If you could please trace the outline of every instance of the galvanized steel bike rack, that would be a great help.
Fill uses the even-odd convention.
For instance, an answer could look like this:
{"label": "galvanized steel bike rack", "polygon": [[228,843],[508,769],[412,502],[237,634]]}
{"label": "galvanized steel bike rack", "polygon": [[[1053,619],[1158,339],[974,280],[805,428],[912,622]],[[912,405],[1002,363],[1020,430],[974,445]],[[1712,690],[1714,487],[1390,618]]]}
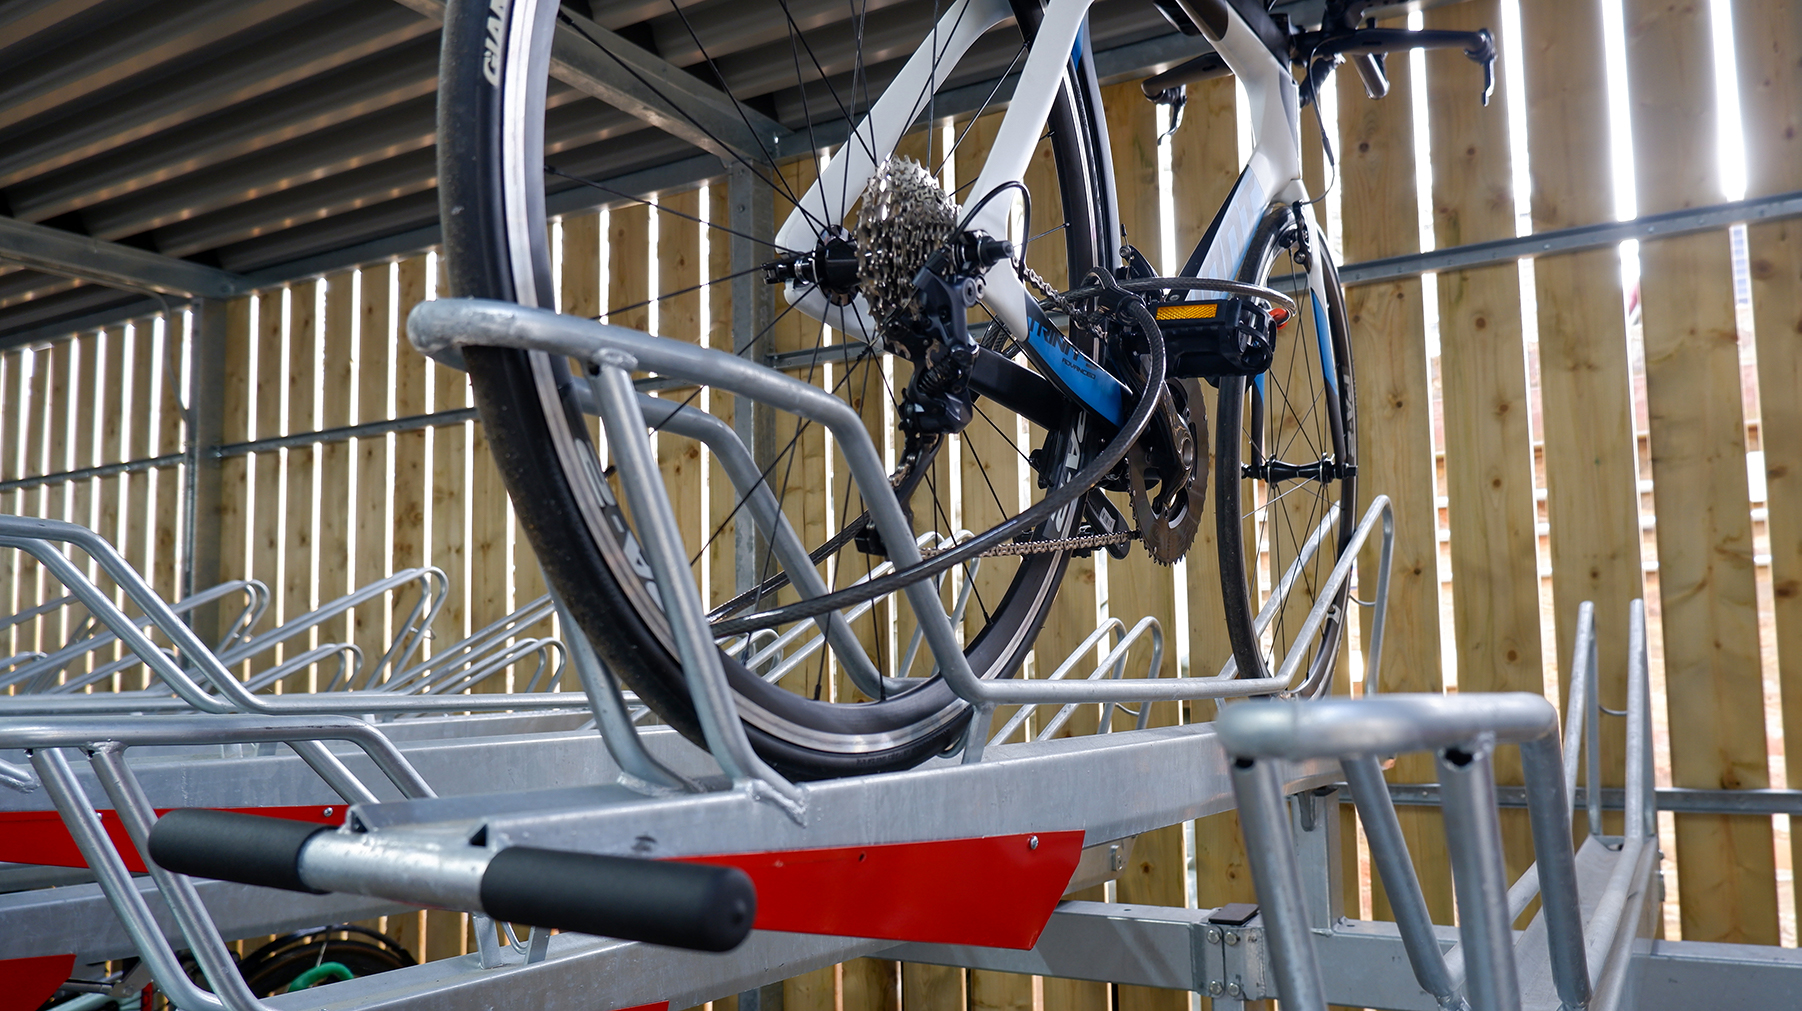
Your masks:
{"label": "galvanized steel bike rack", "polygon": [[[1280,992],[1287,1006],[1322,1010],[1334,998],[1319,969],[1281,792],[1271,761],[1336,757],[1345,771],[1370,843],[1372,860],[1394,906],[1400,938],[1417,982],[1444,1009],[1609,1008],[1620,1006],[1636,938],[1646,936],[1649,894],[1656,891],[1656,819],[1650,753],[1650,719],[1643,602],[1632,603],[1627,710],[1627,813],[1623,838],[1604,839],[1597,816],[1579,853],[1570,846],[1574,787],[1587,715],[1591,784],[1598,783],[1593,606],[1583,605],[1568,710],[1570,731],[1560,743],[1558,713],[1537,694],[1404,695],[1275,706],[1236,706],[1220,718],[1220,734],[1234,757],[1233,779]],[[1379,763],[1383,758],[1415,751],[1435,752],[1460,923],[1458,947],[1442,953]],[[1492,762],[1495,747],[1519,746],[1537,861],[1511,886],[1506,882]],[[1536,896],[1543,906],[1524,934],[1517,936],[1511,925]]]}
{"label": "galvanized steel bike rack", "polygon": [[[287,740],[297,756],[221,754],[216,769],[273,761],[293,793],[315,798],[323,783],[353,807],[351,830],[316,835],[301,853],[298,866],[337,891],[343,909],[394,908],[394,903],[470,905],[483,854],[524,845],[575,853],[636,853],[651,838],[657,856],[862,846],[1075,831],[1084,847],[1071,887],[1109,879],[1136,834],[1231,807],[1225,752],[1212,725],[1145,729],[1150,701],[1317,692],[1321,686],[1292,684],[1300,659],[1281,657],[1271,678],[1164,676],[1164,632],[1153,619],[1104,622],[1044,680],[982,681],[969,672],[932,578],[907,589],[934,665],[980,713],[961,750],[910,772],[797,786],[781,779],[750,752],[717,666],[717,645],[705,623],[646,438],[647,423],[706,441],[752,498],[749,511],[805,595],[824,593],[780,510],[757,494],[757,472],[737,435],[702,415],[635,393],[627,369],[636,366],[705,380],[818,419],[840,432],[859,484],[887,481],[862,425],[822,391],[761,368],[658,338],[547,314],[508,319],[517,306],[439,303],[416,316],[477,340],[572,353],[596,363],[592,392],[650,561],[660,579],[707,734],[710,756],[663,728],[637,728],[642,712],[578,636],[567,647],[585,694],[453,695],[408,695],[364,689],[274,697],[247,691],[99,537],[67,525],[0,517],[0,544],[33,552],[167,686],[175,698],[58,697],[56,710],[29,696],[0,703],[0,748],[30,748],[33,769],[80,841],[94,807],[58,749],[83,748],[108,798],[142,808],[128,819],[149,832],[149,796],[168,783],[193,783],[195,742]],[[486,944],[478,955],[333,987],[329,996],[362,1006],[443,1005],[481,996],[518,973],[560,988],[621,957],[640,968],[608,988],[606,999],[626,1005],[642,989],[714,997],[882,947],[881,941],[760,934],[724,960],[564,934],[531,947],[525,960]],[[429,714],[476,707],[515,711],[481,718],[498,731],[528,724],[532,708],[586,702],[554,742],[469,743],[526,764],[584,744],[590,786],[578,793],[516,789],[457,797],[402,790],[298,729],[334,711],[411,719],[381,724],[383,735],[419,731],[406,754],[449,762],[457,745],[430,736],[443,721]],[[115,873],[118,854],[90,832],[83,849],[134,945],[153,945],[152,925],[204,946],[213,927],[190,916],[195,889],[229,900],[244,888],[158,872],[154,890],[190,907],[158,925],[142,902],[149,891]],[[1378,671],[1391,520],[1381,497],[1367,512],[1307,620],[1317,628],[1365,539],[1380,530],[1382,553],[1366,671]],[[780,676],[795,657],[838,643],[852,614],[806,621],[813,635],[727,641]],[[194,714],[145,717],[134,727],[151,785],[134,793],[119,786],[127,771],[107,725],[69,717],[126,711]],[[53,539],[80,546],[120,585],[146,618],[131,620],[62,556]],[[902,568],[920,561],[920,547],[899,511],[876,506],[873,515]],[[1257,623],[1263,629],[1332,525],[1329,518],[1291,565]],[[1095,737],[1047,739],[1083,703],[1108,707]],[[1330,764],[1304,761],[1281,772],[1286,788],[1313,789],[1331,781]],[[180,798],[204,806],[233,806],[224,776]],[[1058,706],[1030,743],[1002,744],[1041,706]],[[1112,733],[1112,708],[1136,704],[1136,731]],[[998,703],[1021,708],[991,739],[988,715]],[[1150,646],[1144,677],[1126,677],[1128,651]],[[572,723],[589,714],[599,727],[606,757]],[[449,859],[446,838],[483,840],[477,851]],[[175,644],[160,651],[139,627],[147,623]],[[1113,643],[1085,679],[1079,676],[1110,635]],[[466,775],[453,793],[475,793]],[[1130,784],[1099,792],[1081,785]]]}

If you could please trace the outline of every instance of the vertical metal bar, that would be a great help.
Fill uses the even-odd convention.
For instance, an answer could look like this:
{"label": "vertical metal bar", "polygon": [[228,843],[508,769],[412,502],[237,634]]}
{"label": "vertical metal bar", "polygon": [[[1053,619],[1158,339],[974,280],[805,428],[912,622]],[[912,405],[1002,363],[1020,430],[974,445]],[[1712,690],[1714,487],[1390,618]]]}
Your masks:
{"label": "vertical metal bar", "polygon": [[[747,499],[748,510],[758,529],[803,597],[824,596],[828,589],[754,459],[732,429],[718,419],[695,408],[641,394],[637,400],[648,424],[670,433],[700,441],[707,445],[739,494]],[[857,640],[844,615],[834,610],[814,620],[831,647],[833,653],[857,687],[873,699],[886,697],[881,674]],[[966,603],[971,583],[967,580],[959,604]]]}
{"label": "vertical metal bar", "polygon": [[626,353],[608,350],[597,355],[593,383],[607,435],[636,528],[635,532],[656,577],[656,591],[670,623],[689,690],[709,749],[729,777],[742,787],[761,785],[791,814],[797,814],[804,802],[802,791],[765,764],[751,748],[725,677],[668,497],[648,441],[646,429],[629,373],[638,363]]}
{"label": "vertical metal bar", "polygon": [[1267,928],[1283,1008],[1295,1011],[1324,1011],[1326,1003],[1324,986],[1308,929],[1306,908],[1289,830],[1288,816],[1274,759],[1236,758],[1230,769],[1247,853],[1256,885],[1261,913]]}
{"label": "vertical metal bar", "polygon": [[1381,661],[1394,547],[1394,512],[1387,505],[1386,497],[1378,496],[1386,501],[1382,516],[1382,533],[1376,591],[1370,628],[1366,638],[1365,679],[1365,691],[1367,695],[1379,692]]}
{"label": "vertical metal bar", "polygon": [[1636,598],[1629,604],[1629,676],[1628,681],[1625,815],[1623,833],[1627,838],[1652,835],[1656,833],[1652,799],[1651,744],[1649,714],[1649,685],[1644,601]]}
{"label": "vertical metal bar", "polygon": [[101,828],[100,819],[62,754],[57,749],[40,749],[30,753],[32,764],[75,842],[137,950],[173,1004],[191,1011],[223,1011],[225,1005],[219,997],[199,989],[188,979],[121,858]]}
{"label": "vertical metal bar", "polygon": [[[323,742],[316,740],[301,740],[286,743],[304,761],[347,803],[379,803],[379,798],[338,759]],[[424,796],[432,795],[428,791]]]}
{"label": "vertical metal bar", "polygon": [[1592,657],[1595,634],[1593,601],[1585,601],[1580,604],[1573,653],[1572,671],[1566,706],[1563,761],[1567,808],[1574,810],[1574,798],[1584,740],[1585,706],[1588,695],[1587,685],[1594,675]]}
{"label": "vertical metal bar", "polygon": [[[197,589],[218,584],[221,574],[220,524],[216,521],[222,501],[220,458],[213,452],[223,441],[226,344],[229,338],[227,305],[223,301],[208,299],[195,303],[189,337],[189,376],[184,414],[187,462],[183,504],[184,526],[180,596],[191,596]],[[222,631],[216,606],[208,606],[192,616],[193,625],[208,642],[219,642]]]}
{"label": "vertical metal bar", "polygon": [[1462,1003],[1457,984],[1445,961],[1379,761],[1372,756],[1340,760],[1368,841],[1371,861],[1389,898],[1405,950],[1418,983],[1445,1008],[1455,1008]]}
{"label": "vertical metal bar", "polygon": [[1625,908],[1633,892],[1634,881],[1642,849],[1649,843],[1645,837],[1629,835],[1621,846],[1615,865],[1591,915],[1585,934],[1585,946],[1587,965],[1604,968],[1610,952],[1614,949],[1616,932],[1620,929]]}
{"label": "vertical metal bar", "polygon": [[1344,918],[1340,827],[1336,788],[1324,791],[1306,791],[1293,797],[1291,804],[1294,816],[1292,824],[1298,866],[1303,876],[1309,928],[1313,930],[1331,930]]}
{"label": "vertical metal bar", "polygon": [[1596,639],[1592,636],[1589,645],[1589,668],[1592,674],[1587,680],[1586,720],[1588,729],[1586,750],[1587,764],[1585,779],[1587,816],[1590,836],[1599,836],[1603,833],[1601,770],[1599,745],[1602,715],[1599,698],[1599,673],[1596,668],[1597,653]]}
{"label": "vertical metal bar", "polygon": [[[773,288],[754,270],[770,252],[752,238],[775,235],[773,187],[757,173],[743,166],[733,166],[728,177],[730,241],[730,271],[735,275],[731,283],[733,352],[759,362],[768,357],[771,346],[770,330],[773,317]],[[770,408],[745,397],[734,397],[734,427],[741,441],[751,449],[759,468],[770,466],[774,443],[773,415]],[[757,585],[759,536],[751,523],[738,523],[735,529],[735,573],[737,593]]]}
{"label": "vertical metal bar", "polygon": [[694,786],[659,762],[644,750],[617,684],[610,670],[601,663],[585,633],[573,619],[556,591],[550,588],[550,594],[563,627],[570,652],[570,662],[574,665],[594,713],[603,742],[624,776],[660,790],[693,791]]}
{"label": "vertical metal bar", "polygon": [[198,964],[205,974],[215,994],[236,1011],[260,1011],[263,1006],[250,991],[191,881],[185,876],[167,872],[148,859],[150,830],[155,818],[150,801],[123,758],[123,749],[115,743],[92,749],[89,761],[99,782],[108,795],[134,846],[138,849]]}
{"label": "vertical metal bar", "polygon": [[1507,885],[1492,767],[1493,737],[1485,736],[1461,748],[1445,748],[1436,755],[1443,802],[1445,832],[1453,869],[1462,947],[1465,953],[1466,989],[1473,1011],[1519,1011],[1520,993],[1513,953],[1513,933],[1506,902]]}
{"label": "vertical metal bar", "polygon": [[1542,905],[1550,957],[1550,967],[1557,991],[1566,1008],[1584,1008],[1590,998],[1589,972],[1584,950],[1582,916],[1571,836],[1569,793],[1563,780],[1564,769],[1556,740],[1548,737],[1520,745]]}

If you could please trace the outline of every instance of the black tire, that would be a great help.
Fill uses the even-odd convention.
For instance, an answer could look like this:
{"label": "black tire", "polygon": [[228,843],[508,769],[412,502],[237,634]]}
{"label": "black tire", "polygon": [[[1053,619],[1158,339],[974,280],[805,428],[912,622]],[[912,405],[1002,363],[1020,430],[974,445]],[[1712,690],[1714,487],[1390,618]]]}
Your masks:
{"label": "black tire", "polygon": [[[657,714],[698,744],[703,737],[662,614],[629,562],[632,534],[601,472],[574,399],[566,364],[537,353],[471,348],[464,352],[482,422],[521,522],[549,581],[610,668]],[[449,295],[553,306],[541,179],[543,73],[555,2],[514,0],[497,32],[491,30],[487,0],[453,0],[447,5],[439,81],[438,179]],[[783,690],[724,654],[726,673],[753,747],[784,775],[802,779],[843,776],[910,767],[958,743],[970,709],[936,676],[876,701],[838,705]],[[1100,97],[1085,59],[1086,81],[1064,87],[1050,122],[1064,205],[1077,210],[1066,233],[1070,275],[1079,278],[1096,262],[1112,263],[1116,225],[1096,213],[1111,192],[1103,134],[1095,121]],[[1049,609],[1069,556],[1048,552],[1021,560],[1010,586],[965,648],[971,667],[981,677],[1008,677],[1020,667]],[[1037,3],[1022,0],[1019,21],[1029,35],[1036,23]],[[508,107],[528,110],[520,124],[503,122]],[[525,141],[509,149],[507,126]],[[509,107],[502,94],[525,97]],[[535,16],[534,30],[515,30]],[[1061,536],[1069,531],[1043,530],[1041,536]]]}
{"label": "black tire", "polygon": [[278,938],[260,947],[240,963],[239,969],[251,991],[256,997],[269,997],[285,992],[308,971],[325,963],[336,962],[350,973],[350,978],[360,978],[418,964],[398,941],[386,935],[351,924],[340,925],[303,931]]}
{"label": "black tire", "polygon": [[[1296,296],[1299,312],[1279,333],[1276,365],[1255,381],[1232,377],[1220,381],[1215,466],[1216,518],[1225,619],[1240,679],[1273,675],[1285,650],[1299,648],[1312,650],[1293,692],[1308,698],[1328,693],[1344,634],[1350,585],[1341,585],[1330,615],[1307,644],[1296,642],[1301,622],[1344,550],[1357,523],[1357,451],[1355,379],[1343,293],[1323,237],[1315,233],[1305,247],[1322,263],[1325,286]],[[1262,284],[1302,270],[1294,260],[1301,234],[1292,209],[1278,205],[1267,211],[1244,259],[1239,280]],[[1299,546],[1338,505],[1338,518],[1300,574],[1296,590],[1260,634],[1253,625],[1273,586],[1291,563]],[[1329,463],[1333,477],[1266,480],[1271,460],[1289,464]]]}

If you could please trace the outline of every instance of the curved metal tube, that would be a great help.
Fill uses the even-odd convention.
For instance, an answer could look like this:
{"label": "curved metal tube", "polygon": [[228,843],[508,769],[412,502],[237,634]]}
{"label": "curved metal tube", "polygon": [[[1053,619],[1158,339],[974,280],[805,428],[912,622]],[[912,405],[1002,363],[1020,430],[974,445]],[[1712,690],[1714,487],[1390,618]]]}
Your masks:
{"label": "curved metal tube", "polygon": [[1222,741],[1232,754],[1297,760],[1354,756],[1385,756],[1459,746],[1489,732],[1498,742],[1515,744],[1554,738],[1558,731],[1558,713],[1542,695],[1521,692],[1447,696],[1427,693],[1386,695],[1379,698],[1318,700],[1286,705],[1240,705],[1225,709],[1216,722]]}
{"label": "curved metal tube", "polygon": [[[641,393],[636,397],[646,423],[669,433],[698,441],[709,447],[740,495],[747,495],[749,511],[760,532],[769,540],[772,550],[802,597],[824,596],[829,591],[749,451],[733,429],[722,420],[703,411]],[[829,612],[814,619],[853,683],[871,698],[883,696],[882,675],[869,658],[842,612]]]}

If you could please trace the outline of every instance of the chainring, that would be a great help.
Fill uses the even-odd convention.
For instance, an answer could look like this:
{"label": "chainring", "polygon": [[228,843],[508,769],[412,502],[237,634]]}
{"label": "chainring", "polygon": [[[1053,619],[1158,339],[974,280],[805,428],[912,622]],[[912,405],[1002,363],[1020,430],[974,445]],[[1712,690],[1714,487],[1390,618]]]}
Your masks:
{"label": "chainring", "polygon": [[[1182,405],[1170,388],[1164,392],[1145,436],[1130,450],[1126,460],[1130,501],[1134,518],[1149,557],[1159,564],[1172,565],[1186,554],[1201,524],[1209,472],[1209,445],[1206,412],[1199,381],[1192,379],[1170,380],[1168,385],[1181,389]],[[1155,496],[1151,487],[1150,472],[1154,459],[1161,458],[1166,466],[1174,465],[1177,472],[1171,475],[1158,474]],[[1154,438],[1163,442],[1161,449],[1150,443]]]}

